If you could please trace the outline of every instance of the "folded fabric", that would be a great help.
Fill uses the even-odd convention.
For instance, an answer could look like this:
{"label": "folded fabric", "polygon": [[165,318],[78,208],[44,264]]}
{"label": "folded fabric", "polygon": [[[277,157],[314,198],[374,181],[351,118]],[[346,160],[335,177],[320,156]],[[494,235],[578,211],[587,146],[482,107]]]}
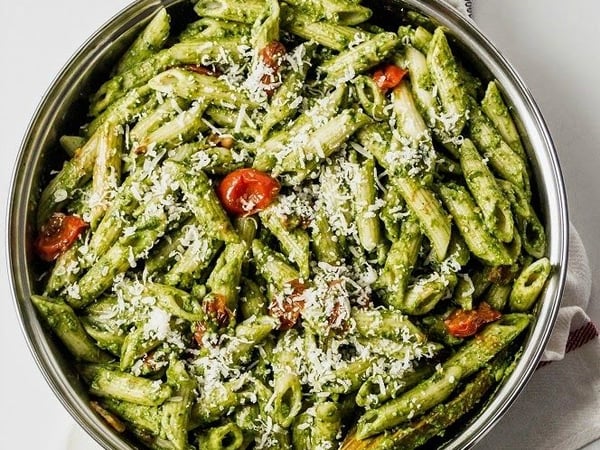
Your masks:
{"label": "folded fabric", "polygon": [[[563,359],[568,346],[570,333],[574,333],[580,329],[590,330],[589,336],[593,336],[595,328],[585,312],[589,302],[592,279],[588,259],[580,237],[575,228],[571,224],[570,228],[569,255],[567,277],[560,311],[551,336],[543,355],[542,361],[555,361]],[[571,347],[575,344],[571,341]]]}

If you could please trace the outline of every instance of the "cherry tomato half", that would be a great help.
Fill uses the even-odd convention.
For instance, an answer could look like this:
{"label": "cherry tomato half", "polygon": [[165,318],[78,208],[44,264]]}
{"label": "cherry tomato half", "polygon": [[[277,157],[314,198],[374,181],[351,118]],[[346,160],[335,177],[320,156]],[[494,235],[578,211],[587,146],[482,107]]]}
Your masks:
{"label": "cherry tomato half", "polygon": [[481,302],[477,309],[471,310],[466,310],[460,309],[453,312],[444,322],[450,334],[456,337],[463,338],[474,335],[483,325],[500,319],[502,315],[499,311],[494,310],[490,305],[485,302]]}
{"label": "cherry tomato half", "polygon": [[373,77],[375,82],[381,90],[386,91],[395,87],[399,85],[405,75],[406,75],[407,71],[395,65],[391,64],[386,64],[381,66],[374,72]]}
{"label": "cherry tomato half", "polygon": [[36,252],[41,259],[48,262],[54,261],[71,246],[88,226],[86,222],[78,216],[66,215],[62,213],[54,213],[45,224],[41,227],[39,235],[34,244]]}
{"label": "cherry tomato half", "polygon": [[217,193],[225,209],[230,213],[241,216],[248,216],[256,213],[264,209],[271,204],[277,195],[280,189],[280,185],[278,181],[266,173],[250,168],[242,168],[234,171],[225,176],[218,187]]}

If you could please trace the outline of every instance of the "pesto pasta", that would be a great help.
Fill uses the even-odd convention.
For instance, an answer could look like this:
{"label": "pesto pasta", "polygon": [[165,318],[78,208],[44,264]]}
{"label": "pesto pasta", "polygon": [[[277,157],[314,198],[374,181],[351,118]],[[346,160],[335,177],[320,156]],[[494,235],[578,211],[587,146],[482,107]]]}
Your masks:
{"label": "pesto pasta", "polygon": [[41,318],[74,359],[75,369],[90,391],[92,409],[136,443],[155,449],[388,449],[421,447],[481,406],[497,384],[509,374],[519,353],[520,337],[532,322],[532,311],[552,271],[526,153],[499,84],[471,74],[443,28],[407,21],[398,29],[383,29],[371,22],[374,11],[354,0],[199,0],[189,9],[185,22],[173,27],[168,11],[161,8],[116,63],[110,76],[89,99],[89,122],[80,124],[81,134],[60,137],[65,163],[42,189],[37,208],[36,254],[49,266],[41,290],[31,298]]}

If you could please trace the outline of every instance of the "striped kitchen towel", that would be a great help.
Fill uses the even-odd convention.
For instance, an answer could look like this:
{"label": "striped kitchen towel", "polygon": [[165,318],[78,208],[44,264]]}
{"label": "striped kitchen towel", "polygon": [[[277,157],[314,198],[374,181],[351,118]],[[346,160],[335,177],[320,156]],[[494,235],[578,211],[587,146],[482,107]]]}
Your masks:
{"label": "striped kitchen towel", "polygon": [[590,297],[592,280],[586,253],[580,238],[575,228],[570,225],[569,257],[568,270],[564,293],[560,311],[552,334],[543,355],[541,366],[553,361],[559,361],[563,359],[566,353],[576,350],[594,339],[598,338],[598,330],[586,313]]}

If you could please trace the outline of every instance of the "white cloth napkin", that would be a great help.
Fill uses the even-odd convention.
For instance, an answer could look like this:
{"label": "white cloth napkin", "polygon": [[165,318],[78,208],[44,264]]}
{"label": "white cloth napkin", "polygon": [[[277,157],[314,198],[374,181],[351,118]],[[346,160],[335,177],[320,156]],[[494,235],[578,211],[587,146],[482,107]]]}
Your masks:
{"label": "white cloth napkin", "polygon": [[[593,334],[598,334],[595,327],[585,312],[589,302],[592,282],[590,269],[586,253],[581,240],[574,226],[570,224],[570,231],[568,267],[565,289],[558,317],[549,341],[542,357],[542,361],[559,361],[563,359],[567,351],[574,350],[593,338]],[[600,357],[597,363],[600,364]]]}
{"label": "white cloth napkin", "polygon": [[[569,254],[566,284],[559,315],[537,371],[509,411],[475,448],[479,450],[514,449],[549,449],[574,450],[600,439],[600,341],[597,329],[585,311],[590,300],[592,280],[588,259],[580,237],[575,228],[570,224]],[[470,17],[472,4],[471,0],[444,0]]]}

